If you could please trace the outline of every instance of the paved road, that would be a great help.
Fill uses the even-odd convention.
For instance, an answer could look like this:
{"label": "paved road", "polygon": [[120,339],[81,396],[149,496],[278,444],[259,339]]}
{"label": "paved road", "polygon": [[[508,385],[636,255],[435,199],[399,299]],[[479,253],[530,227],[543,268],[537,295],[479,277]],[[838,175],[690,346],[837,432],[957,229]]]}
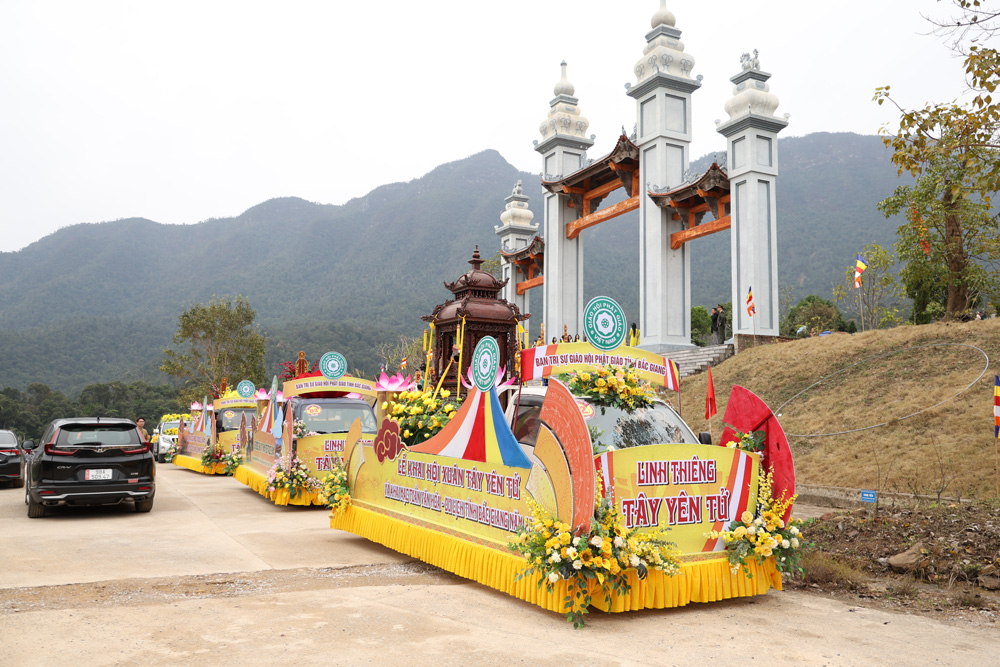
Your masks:
{"label": "paved road", "polygon": [[124,507],[61,510],[43,519],[28,520],[20,489],[0,489],[0,665],[147,665],[400,664],[561,665],[582,659],[609,664],[699,664],[757,660],[786,664],[992,664],[999,635],[993,630],[850,606],[829,599],[796,592],[773,592],[763,597],[677,609],[617,615],[592,614],[584,631],[574,631],[560,616],[431,568],[354,536],[330,530],[325,510],[275,507],[230,478],[209,477],[164,464],[159,469],[156,507],[144,516]]}

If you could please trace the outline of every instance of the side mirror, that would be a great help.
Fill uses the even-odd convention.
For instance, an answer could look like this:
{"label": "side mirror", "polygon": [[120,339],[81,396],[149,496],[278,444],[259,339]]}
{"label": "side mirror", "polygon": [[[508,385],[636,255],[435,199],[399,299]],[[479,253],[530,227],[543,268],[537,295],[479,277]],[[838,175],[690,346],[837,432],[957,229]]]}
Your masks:
{"label": "side mirror", "polygon": [[31,440],[26,440],[22,442],[22,448],[28,451],[33,450],[37,445]]}
{"label": "side mirror", "polygon": [[702,444],[711,445],[712,441],[711,432],[699,432],[699,443]]}

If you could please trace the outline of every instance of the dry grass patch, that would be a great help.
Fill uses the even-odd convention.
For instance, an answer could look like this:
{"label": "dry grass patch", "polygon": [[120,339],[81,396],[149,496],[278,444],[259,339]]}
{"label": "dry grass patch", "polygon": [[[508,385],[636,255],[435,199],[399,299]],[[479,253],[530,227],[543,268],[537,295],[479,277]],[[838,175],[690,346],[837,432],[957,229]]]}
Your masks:
{"label": "dry grass patch", "polygon": [[[730,388],[734,383],[752,390],[780,414],[779,421],[789,436],[799,482],[931,495],[987,498],[996,496],[992,422],[993,366],[975,385],[957,398],[932,408],[974,382],[987,363],[982,354],[965,346],[922,347],[941,344],[971,345],[982,349],[992,360],[1000,361],[1000,318],[982,321],[901,327],[852,335],[838,334],[749,349],[713,369],[719,413],[712,421],[713,438],[718,439]],[[701,374],[683,380],[681,401],[686,419],[696,431],[710,429],[703,417],[708,375]],[[873,429],[823,437],[801,436],[848,431],[885,422],[889,424]],[[921,410],[927,411],[902,421],[894,421]],[[777,408],[808,388],[801,396]]]}

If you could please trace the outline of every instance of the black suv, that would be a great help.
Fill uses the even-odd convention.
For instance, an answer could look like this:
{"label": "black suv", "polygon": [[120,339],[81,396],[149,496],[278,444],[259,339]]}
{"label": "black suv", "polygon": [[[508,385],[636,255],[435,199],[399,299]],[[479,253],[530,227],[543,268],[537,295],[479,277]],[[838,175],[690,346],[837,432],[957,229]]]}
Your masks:
{"label": "black suv", "polygon": [[27,439],[22,445],[27,454],[25,469],[26,491],[25,500],[30,518],[43,517],[48,506],[67,505],[115,504],[132,499],[136,512],[148,512],[152,509],[155,491],[155,466],[148,442],[143,442],[135,424],[131,420],[112,418],[56,419],[45,428],[39,446]]}
{"label": "black suv", "polygon": [[23,486],[22,469],[23,454],[16,435],[8,430],[0,430],[0,482],[10,481],[15,488]]}

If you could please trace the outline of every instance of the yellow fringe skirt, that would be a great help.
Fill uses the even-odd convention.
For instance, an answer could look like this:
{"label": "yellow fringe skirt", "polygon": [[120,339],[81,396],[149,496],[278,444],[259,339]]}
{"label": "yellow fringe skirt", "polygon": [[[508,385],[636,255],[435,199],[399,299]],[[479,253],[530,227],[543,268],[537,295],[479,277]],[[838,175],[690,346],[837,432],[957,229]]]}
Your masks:
{"label": "yellow fringe skirt", "polygon": [[210,467],[203,466],[201,459],[183,455],[176,455],[172,462],[177,466],[204,474],[225,475],[225,464],[221,463],[217,463]]}
{"label": "yellow fringe skirt", "polygon": [[305,506],[314,505],[320,506],[326,505],[318,491],[307,491],[299,492],[293,499],[288,488],[276,489],[270,492],[267,478],[246,466],[239,466],[234,473],[234,478],[269,500],[280,506],[295,505]]}
{"label": "yellow fringe skirt", "polygon": [[[566,612],[564,600],[567,595],[567,581],[556,581],[550,593],[544,582],[540,587],[538,574],[514,579],[528,564],[522,556],[416,525],[374,511],[351,505],[338,515],[331,514],[331,527],[355,534],[433,565],[552,611]],[[770,558],[761,567],[752,561],[748,566],[749,576],[740,568],[734,573],[724,552],[719,557],[682,563],[680,572],[672,577],[652,570],[645,580],[640,581],[634,569],[628,571],[631,588],[630,593],[620,596],[612,593],[610,610],[600,585],[592,580],[590,586],[592,605],[604,611],[618,612],[634,610],[679,607],[692,602],[710,602],[733,598],[765,594],[771,587],[781,590],[781,576]]]}

